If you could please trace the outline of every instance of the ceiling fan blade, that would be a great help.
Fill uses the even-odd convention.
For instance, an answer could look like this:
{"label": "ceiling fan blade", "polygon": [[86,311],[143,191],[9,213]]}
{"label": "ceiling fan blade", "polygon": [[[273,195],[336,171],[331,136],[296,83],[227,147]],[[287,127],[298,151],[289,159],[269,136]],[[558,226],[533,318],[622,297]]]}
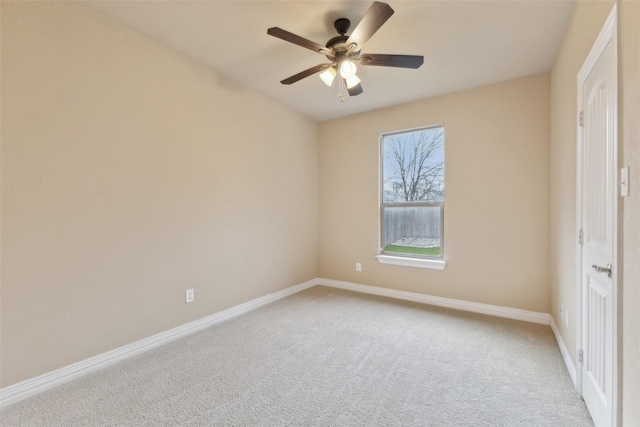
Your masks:
{"label": "ceiling fan blade", "polygon": [[324,46],[312,41],[277,27],[273,27],[268,29],[267,34],[311,50],[318,53],[325,54],[329,54],[332,52]]}
{"label": "ceiling fan blade", "polygon": [[[363,93],[363,89],[360,83],[359,83],[351,88],[347,88],[347,90],[350,96],[356,96],[362,93]],[[345,87],[346,85],[346,79],[345,81]]]}
{"label": "ceiling fan blade", "polygon": [[370,66],[384,66],[417,69],[424,63],[424,56],[408,55],[373,54],[363,54],[358,59],[361,65]]}
{"label": "ceiling fan blade", "polygon": [[289,85],[294,83],[302,79],[317,73],[326,69],[332,66],[333,64],[330,63],[326,64],[320,64],[303,71],[286,79],[280,82],[285,85]]}
{"label": "ceiling fan blade", "polygon": [[347,40],[346,46],[356,45],[350,50],[359,51],[370,38],[394,13],[393,9],[387,4],[379,2],[374,2],[372,6],[370,7]]}

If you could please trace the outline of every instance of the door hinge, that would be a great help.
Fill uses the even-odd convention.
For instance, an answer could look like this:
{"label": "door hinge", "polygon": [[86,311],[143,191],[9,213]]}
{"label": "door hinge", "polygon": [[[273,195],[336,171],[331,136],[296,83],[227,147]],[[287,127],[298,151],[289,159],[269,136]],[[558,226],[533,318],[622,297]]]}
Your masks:
{"label": "door hinge", "polygon": [[578,235],[578,242],[580,246],[583,246],[583,229],[580,229]]}
{"label": "door hinge", "polygon": [[577,357],[578,363],[582,363],[583,361],[583,351],[582,349],[578,349]]}
{"label": "door hinge", "polygon": [[584,111],[581,111],[579,114],[578,119],[578,123],[580,127],[584,127]]}

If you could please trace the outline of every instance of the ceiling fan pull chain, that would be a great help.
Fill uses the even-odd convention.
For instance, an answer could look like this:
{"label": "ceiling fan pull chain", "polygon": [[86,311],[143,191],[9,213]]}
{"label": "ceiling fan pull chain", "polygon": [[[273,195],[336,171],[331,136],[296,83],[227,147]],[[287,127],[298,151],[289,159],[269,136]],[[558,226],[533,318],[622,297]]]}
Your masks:
{"label": "ceiling fan pull chain", "polygon": [[340,102],[344,102],[344,98],[342,93],[343,91],[343,89],[344,83],[342,78],[339,79],[338,93],[338,97],[340,100]]}

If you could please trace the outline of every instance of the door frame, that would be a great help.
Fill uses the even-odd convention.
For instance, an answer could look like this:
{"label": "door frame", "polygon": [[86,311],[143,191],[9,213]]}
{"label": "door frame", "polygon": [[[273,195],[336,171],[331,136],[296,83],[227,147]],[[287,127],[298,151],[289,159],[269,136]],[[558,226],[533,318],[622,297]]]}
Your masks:
{"label": "door frame", "polygon": [[577,287],[576,322],[576,338],[578,353],[576,357],[576,390],[582,395],[583,380],[582,375],[583,370],[582,351],[584,347],[583,326],[583,267],[582,263],[583,249],[582,242],[583,196],[584,186],[583,182],[584,156],[583,144],[584,140],[583,115],[583,92],[584,84],[606,47],[611,43],[614,50],[614,61],[616,69],[614,76],[615,92],[613,142],[613,163],[611,185],[615,187],[612,192],[613,199],[613,249],[612,296],[613,302],[612,325],[613,329],[612,384],[612,414],[611,427],[619,426],[619,417],[620,406],[618,388],[619,381],[618,358],[618,305],[619,271],[621,271],[621,259],[618,255],[618,248],[620,231],[618,227],[620,202],[618,184],[619,157],[618,124],[618,75],[617,3],[612,9],[577,76],[577,160],[576,171],[577,175],[576,188],[576,232],[578,237],[576,241]]}

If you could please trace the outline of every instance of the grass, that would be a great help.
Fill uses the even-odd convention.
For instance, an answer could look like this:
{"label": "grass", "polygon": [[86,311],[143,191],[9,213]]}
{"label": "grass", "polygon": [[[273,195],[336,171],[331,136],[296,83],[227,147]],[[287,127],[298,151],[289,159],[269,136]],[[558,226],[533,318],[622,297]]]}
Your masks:
{"label": "grass", "polygon": [[441,256],[441,248],[439,247],[423,248],[425,247],[400,246],[398,245],[387,245],[383,250],[386,252],[391,252],[407,254],[413,254],[425,256]]}

